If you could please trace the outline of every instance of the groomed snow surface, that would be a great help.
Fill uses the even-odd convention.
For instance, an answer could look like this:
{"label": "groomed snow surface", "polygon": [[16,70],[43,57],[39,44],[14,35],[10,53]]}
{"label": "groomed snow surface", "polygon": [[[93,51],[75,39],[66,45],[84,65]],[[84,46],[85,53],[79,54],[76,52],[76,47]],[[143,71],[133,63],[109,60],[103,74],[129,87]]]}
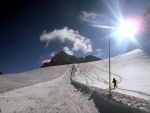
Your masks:
{"label": "groomed snow surface", "polygon": [[[0,76],[0,113],[100,113],[108,113],[109,109],[113,107],[118,110],[112,111],[111,113],[118,113],[119,109],[125,109],[128,113],[132,113],[128,108],[134,107],[136,109],[132,109],[133,113],[138,113],[137,109],[141,109],[144,111],[139,111],[139,113],[147,113],[150,112],[150,74],[149,76],[150,68],[150,56],[145,53],[141,50],[138,49],[131,52],[115,57],[111,59],[111,74],[112,78],[116,78],[118,82],[117,89],[112,90],[112,98],[108,97],[108,59],[94,62],[71,65],[56,66],[45,68],[17,74],[13,74]],[[85,94],[87,88],[92,90]],[[75,87],[71,84],[71,80],[73,80]],[[83,89],[81,93],[79,89]],[[76,89],[77,85],[79,87]]]}
{"label": "groomed snow surface", "polygon": [[[134,96],[148,100],[150,100],[150,56],[138,49],[128,53],[127,53],[123,55],[115,57],[111,59],[111,80],[115,77],[118,82],[117,87],[118,88],[113,91],[123,93],[129,95]],[[84,64],[80,64],[76,65],[77,70],[75,75],[75,79],[79,82],[92,86],[98,87],[102,89],[108,89],[108,79],[109,81],[108,74],[108,60],[103,60],[99,62],[93,62]],[[112,87],[113,89],[113,85],[112,83]]]}
{"label": "groomed snow surface", "polygon": [[[16,89],[3,93],[0,94],[0,108],[2,113],[98,113],[98,110],[96,109],[94,104],[92,100],[90,102],[88,99],[89,97],[84,95],[80,92],[72,85],[70,83],[70,75],[72,67],[73,66],[55,66],[57,67],[44,68],[44,69],[46,73],[42,72],[38,70],[31,72],[33,74],[31,76],[36,78],[36,74],[41,74],[42,77],[44,73],[52,77],[47,77],[47,79],[53,79],[55,74],[62,75],[54,79],[47,82],[41,83],[40,83],[26,87]],[[24,76],[29,73],[29,72],[23,74],[25,75]],[[16,80],[17,78],[19,76],[16,76]],[[15,84],[13,88],[17,85]],[[26,75],[27,78],[29,75]],[[10,90],[11,89],[10,87],[12,86],[9,86]],[[20,76],[22,75],[21,73]]]}

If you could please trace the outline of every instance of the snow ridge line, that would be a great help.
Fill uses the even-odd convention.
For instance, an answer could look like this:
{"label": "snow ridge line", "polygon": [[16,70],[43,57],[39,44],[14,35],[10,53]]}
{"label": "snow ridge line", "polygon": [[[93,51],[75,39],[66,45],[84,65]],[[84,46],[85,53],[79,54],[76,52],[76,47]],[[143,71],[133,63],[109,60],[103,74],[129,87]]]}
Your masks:
{"label": "snow ridge line", "polygon": [[78,82],[74,79],[76,69],[75,65],[72,65],[71,76],[70,75],[71,84],[73,85],[82,92],[89,95],[89,100],[92,98],[95,104],[100,113],[132,113],[150,113],[150,101],[147,101],[143,99],[138,99],[140,98],[130,96],[116,92],[112,92],[112,97],[109,96],[108,91],[108,90],[98,88],[91,86],[89,86],[85,84]]}

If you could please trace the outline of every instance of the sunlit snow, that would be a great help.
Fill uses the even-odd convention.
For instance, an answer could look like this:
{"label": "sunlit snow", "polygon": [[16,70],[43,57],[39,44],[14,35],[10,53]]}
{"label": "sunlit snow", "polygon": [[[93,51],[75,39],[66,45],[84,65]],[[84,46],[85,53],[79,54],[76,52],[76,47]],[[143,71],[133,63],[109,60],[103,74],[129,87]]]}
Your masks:
{"label": "sunlit snow", "polygon": [[[112,58],[111,61],[111,80],[114,78],[116,78],[118,82],[117,87],[118,85],[118,88],[114,90],[112,91],[114,91],[134,96],[145,99],[150,100],[150,74],[150,56],[142,51],[138,49],[128,53]],[[104,89],[108,89],[108,79],[109,81],[108,74],[108,61],[107,59],[105,60],[99,61],[83,64],[76,64],[77,71],[75,75],[75,79],[80,82],[88,85],[98,87]],[[112,86],[113,88],[113,83]]]}
{"label": "sunlit snow", "polygon": [[[89,112],[92,113],[97,113],[99,112],[96,108],[93,100],[89,100],[89,96],[84,95],[74,87],[71,83],[70,78],[72,71],[73,65],[65,65],[61,66],[57,66],[45,68],[17,74],[13,74],[0,76],[0,113],[25,113],[29,112],[40,113],[55,113],[59,112],[64,113],[68,112],[71,113],[78,113],[76,112],[85,113]],[[150,78],[149,74],[150,70],[150,56],[141,50],[137,49],[133,51],[113,58],[111,58],[111,79],[116,78],[118,82],[117,87],[113,92],[117,92],[131,96],[142,98],[140,99],[150,100]],[[104,60],[98,61],[88,63],[74,64],[75,69],[73,79],[79,83],[82,83],[88,86],[93,86],[102,89],[108,90],[109,85],[108,84],[108,59]],[[113,83],[112,86],[113,89]]]}

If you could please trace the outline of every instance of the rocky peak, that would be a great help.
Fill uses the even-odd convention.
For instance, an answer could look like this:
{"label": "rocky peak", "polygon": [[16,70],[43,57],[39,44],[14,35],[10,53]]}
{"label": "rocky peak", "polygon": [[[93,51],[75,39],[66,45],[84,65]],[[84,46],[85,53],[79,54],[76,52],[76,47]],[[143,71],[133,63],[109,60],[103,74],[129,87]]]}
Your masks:
{"label": "rocky peak", "polygon": [[61,65],[69,64],[80,63],[89,62],[93,61],[102,60],[96,57],[91,55],[87,56],[84,58],[81,57],[81,58],[76,57],[72,55],[69,55],[63,51],[62,51],[58,53],[50,60],[52,61],[48,62],[47,62],[42,65],[41,68],[52,66]]}

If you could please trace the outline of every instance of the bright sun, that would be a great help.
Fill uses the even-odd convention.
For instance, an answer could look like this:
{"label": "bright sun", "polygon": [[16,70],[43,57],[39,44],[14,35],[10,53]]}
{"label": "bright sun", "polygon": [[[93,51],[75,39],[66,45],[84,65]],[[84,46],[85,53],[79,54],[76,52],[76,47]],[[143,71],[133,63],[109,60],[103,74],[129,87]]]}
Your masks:
{"label": "bright sun", "polygon": [[121,38],[127,38],[128,37],[129,38],[135,35],[137,31],[137,27],[136,22],[129,20],[125,21],[123,21],[121,22],[119,28],[118,26],[117,35]]}

